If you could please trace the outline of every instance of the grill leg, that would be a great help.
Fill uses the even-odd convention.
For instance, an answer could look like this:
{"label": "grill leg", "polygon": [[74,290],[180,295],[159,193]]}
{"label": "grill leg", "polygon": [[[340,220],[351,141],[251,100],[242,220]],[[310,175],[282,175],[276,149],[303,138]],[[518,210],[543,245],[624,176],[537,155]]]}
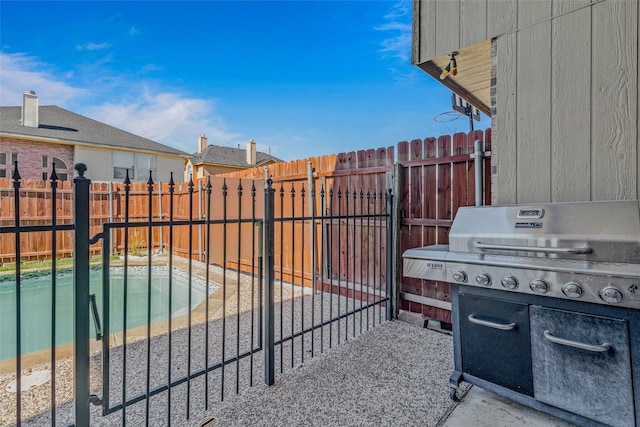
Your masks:
{"label": "grill leg", "polygon": [[451,374],[450,381],[450,396],[451,400],[455,401],[459,401],[459,397],[457,393],[459,386],[462,381],[462,376],[461,372],[455,371]]}

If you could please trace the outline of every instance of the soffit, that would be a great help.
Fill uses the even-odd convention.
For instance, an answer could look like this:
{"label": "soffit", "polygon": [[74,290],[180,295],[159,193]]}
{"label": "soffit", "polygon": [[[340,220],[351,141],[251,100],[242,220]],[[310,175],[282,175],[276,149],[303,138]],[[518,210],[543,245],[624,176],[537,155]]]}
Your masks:
{"label": "soffit", "polygon": [[446,54],[417,65],[426,72],[488,116],[490,116],[491,106],[491,39],[460,49],[456,57],[458,71],[456,76],[449,75],[442,80],[439,78],[442,71],[449,63],[450,59]]}

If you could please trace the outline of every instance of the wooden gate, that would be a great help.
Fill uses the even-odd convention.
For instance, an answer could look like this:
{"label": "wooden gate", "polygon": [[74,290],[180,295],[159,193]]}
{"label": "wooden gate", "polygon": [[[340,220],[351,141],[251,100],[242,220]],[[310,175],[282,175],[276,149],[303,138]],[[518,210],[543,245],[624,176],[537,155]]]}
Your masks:
{"label": "wooden gate", "polygon": [[[454,135],[400,142],[398,146],[398,180],[399,224],[399,256],[407,249],[436,244],[447,244],[449,231],[459,206],[475,206],[475,171],[474,162],[470,155],[474,150],[474,141],[483,140],[485,153],[491,150],[491,129],[484,131],[474,131],[468,134],[460,133]],[[419,313],[446,323],[451,323],[450,285],[445,282],[437,282],[403,277],[401,261],[397,266],[400,270],[398,276],[401,309]],[[484,204],[491,204],[490,165],[490,157],[484,157]]]}

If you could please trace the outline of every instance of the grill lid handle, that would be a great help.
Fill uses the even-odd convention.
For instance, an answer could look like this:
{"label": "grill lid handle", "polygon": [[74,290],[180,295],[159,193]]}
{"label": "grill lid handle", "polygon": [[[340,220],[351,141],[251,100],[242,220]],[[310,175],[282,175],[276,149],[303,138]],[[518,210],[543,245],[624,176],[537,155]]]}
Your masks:
{"label": "grill lid handle", "polygon": [[592,248],[588,246],[582,247],[550,247],[530,246],[508,245],[487,244],[480,242],[475,242],[474,247],[481,250],[496,250],[519,251],[560,254],[589,254],[593,252]]}
{"label": "grill lid handle", "polygon": [[548,330],[544,330],[544,337],[549,341],[558,344],[568,346],[585,350],[593,352],[606,352],[610,350],[612,344],[606,343],[606,342],[600,345],[594,345],[566,339],[562,338],[556,337]]}

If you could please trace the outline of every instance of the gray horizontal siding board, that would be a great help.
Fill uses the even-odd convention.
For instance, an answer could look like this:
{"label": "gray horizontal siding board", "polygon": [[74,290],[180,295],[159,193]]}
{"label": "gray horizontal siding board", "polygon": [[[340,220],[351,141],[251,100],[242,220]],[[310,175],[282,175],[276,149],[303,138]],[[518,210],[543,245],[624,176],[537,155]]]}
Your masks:
{"label": "gray horizontal siding board", "polygon": [[553,16],[558,16],[582,8],[591,4],[591,0],[553,0],[553,5],[552,12]]}
{"label": "gray horizontal siding board", "polygon": [[460,0],[435,0],[436,16],[436,21],[437,25],[435,57],[460,49]]}
{"label": "gray horizontal siding board", "polygon": [[568,14],[553,20],[552,73],[552,109],[551,113],[552,131],[552,201],[590,201],[591,152],[590,147],[591,97],[591,78],[590,74],[591,52],[590,38],[591,34],[591,9],[587,8],[574,13]]}
{"label": "gray horizontal siding board", "polygon": [[517,1],[492,0],[488,0],[487,5],[487,26],[488,38],[493,38],[512,31],[517,28],[517,15],[518,5]]}
{"label": "gray horizontal siding board", "polygon": [[460,48],[472,45],[487,39],[487,0],[461,0],[460,5]]}
{"label": "gray horizontal siding board", "polygon": [[634,44],[638,37],[637,19],[637,3],[629,1],[607,1],[593,5],[592,35],[593,51],[592,126],[592,198],[596,200],[619,199],[632,199],[637,197],[637,133],[637,77],[637,49]]}
{"label": "gray horizontal siding board", "polygon": [[496,39],[497,46],[496,67],[497,80],[496,97],[496,129],[492,137],[494,141],[492,145],[492,151],[496,152],[497,160],[497,204],[515,204],[517,200],[517,184],[516,180],[517,156],[517,124],[516,73],[517,69],[516,58],[516,48],[517,34],[513,33]]}
{"label": "gray horizontal siding board", "polygon": [[518,203],[549,202],[551,197],[550,190],[550,103],[551,78],[550,80],[551,22],[547,21],[522,30],[518,33],[517,50],[517,113],[518,117],[517,126],[517,188]]}
{"label": "gray horizontal siding board", "polygon": [[547,19],[551,18],[552,0],[518,0],[518,21],[517,25],[519,29],[523,29],[529,26]]}
{"label": "gray horizontal siding board", "polygon": [[419,50],[419,63],[428,61],[436,57],[436,49],[437,29],[438,26],[436,20],[436,2],[425,0],[418,0],[419,6],[419,15],[420,19],[419,28],[420,33]]}

